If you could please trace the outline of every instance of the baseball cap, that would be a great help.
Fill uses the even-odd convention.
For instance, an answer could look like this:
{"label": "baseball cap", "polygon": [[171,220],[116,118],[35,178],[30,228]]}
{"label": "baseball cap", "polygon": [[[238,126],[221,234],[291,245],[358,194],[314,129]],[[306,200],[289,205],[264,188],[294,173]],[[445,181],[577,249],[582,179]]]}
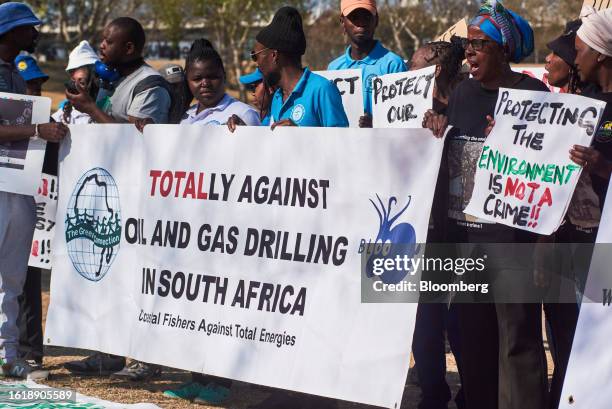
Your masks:
{"label": "baseball cap", "polygon": [[49,77],[47,74],[43,73],[37,64],[35,59],[28,55],[20,55],[16,57],[14,62],[20,75],[25,81],[29,81],[40,78],[48,79]]}
{"label": "baseball cap", "polygon": [[99,59],[96,53],[88,42],[84,40],[79,43],[71,52],[69,56],[68,64],[66,68],[66,71],[74,70],[82,67],[90,65],[94,65]]}
{"label": "baseball cap", "polygon": [[245,85],[247,85],[255,83],[263,80],[263,75],[259,69],[257,68],[256,70],[248,74],[243,75],[239,78],[239,82]]}
{"label": "baseball cap", "polygon": [[352,12],[357,9],[362,8],[367,10],[373,15],[377,15],[377,8],[375,0],[341,0],[340,6],[341,8],[341,14],[344,16],[348,16]]}
{"label": "baseball cap", "polygon": [[15,2],[8,2],[6,3],[0,4],[0,35],[2,35],[17,27],[24,26],[35,26],[43,23],[37,18],[29,7],[23,3]]}
{"label": "baseball cap", "polygon": [[169,83],[174,84],[182,82],[185,78],[183,69],[180,65],[176,64],[167,64],[158,71],[163,78]]}
{"label": "baseball cap", "polygon": [[562,35],[547,44],[547,47],[562,59],[566,63],[571,67],[575,67],[574,63],[577,52],[575,48],[575,42],[577,31],[582,24],[582,20],[575,20],[567,23],[564,31]]}

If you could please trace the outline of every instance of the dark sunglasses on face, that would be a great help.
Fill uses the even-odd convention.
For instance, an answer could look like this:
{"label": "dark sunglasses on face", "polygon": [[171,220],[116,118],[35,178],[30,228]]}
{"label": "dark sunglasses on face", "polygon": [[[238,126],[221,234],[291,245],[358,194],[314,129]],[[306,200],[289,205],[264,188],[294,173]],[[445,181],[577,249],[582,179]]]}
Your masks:
{"label": "dark sunglasses on face", "polygon": [[463,39],[463,43],[464,49],[467,49],[469,45],[475,51],[482,51],[487,44],[491,43],[495,43],[496,42],[492,40],[482,39]]}
{"label": "dark sunglasses on face", "polygon": [[265,48],[261,50],[256,52],[254,50],[250,52],[250,58],[251,58],[253,62],[257,62],[258,56],[261,52],[268,50],[270,48]]}

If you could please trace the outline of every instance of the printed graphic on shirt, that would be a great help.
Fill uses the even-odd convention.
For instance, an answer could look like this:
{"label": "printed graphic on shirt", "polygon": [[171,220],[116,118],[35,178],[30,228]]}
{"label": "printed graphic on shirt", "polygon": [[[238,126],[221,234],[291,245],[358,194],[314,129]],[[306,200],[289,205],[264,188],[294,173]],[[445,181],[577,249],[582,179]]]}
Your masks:
{"label": "printed graphic on shirt", "polygon": [[377,75],[373,73],[372,73],[368,75],[365,80],[365,86],[367,91],[370,92],[372,91],[373,85],[373,79],[377,77]]}
{"label": "printed graphic on shirt", "polygon": [[612,142],[612,121],[605,121],[600,127],[595,137],[596,141],[602,143],[608,143]]}
{"label": "printed graphic on shirt", "polygon": [[567,214],[571,223],[575,226],[581,227],[586,229],[593,228],[598,226],[601,218],[600,202],[599,197],[595,192],[592,186],[591,178],[589,172],[582,172],[571,200],[568,209]]}
{"label": "printed graphic on shirt", "polygon": [[[27,125],[32,123],[33,101],[23,100],[0,99],[0,125]],[[25,166],[26,157],[29,145],[29,139],[15,141],[8,141],[0,144],[0,167],[23,170]]]}
{"label": "printed graphic on shirt", "polygon": [[292,111],[291,118],[295,123],[300,123],[303,118],[304,118],[305,112],[305,107],[301,104],[296,104]]}
{"label": "printed graphic on shirt", "polygon": [[471,198],[474,187],[474,183],[477,164],[485,139],[464,135],[458,135],[459,129],[452,129],[448,134],[449,142],[448,162],[449,172],[449,205],[448,216],[454,220],[481,223],[491,223],[466,214],[463,211],[467,206]]}

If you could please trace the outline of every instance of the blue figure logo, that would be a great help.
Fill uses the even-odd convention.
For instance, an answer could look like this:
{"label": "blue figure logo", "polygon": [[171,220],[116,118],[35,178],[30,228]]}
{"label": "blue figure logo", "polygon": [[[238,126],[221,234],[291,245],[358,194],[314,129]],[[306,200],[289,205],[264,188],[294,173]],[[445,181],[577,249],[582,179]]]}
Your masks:
{"label": "blue figure logo", "polygon": [[[366,266],[366,273],[369,278],[375,276],[373,267],[374,259],[378,258],[395,260],[396,256],[412,258],[419,250],[420,246],[416,246],[416,234],[413,226],[409,223],[401,223],[393,226],[394,222],[406,211],[411,202],[411,196],[408,197],[408,203],[395,216],[391,217],[391,207],[397,203],[397,197],[390,197],[386,210],[381,199],[377,194],[376,196],[380,205],[380,209],[374,201],[370,200],[378,214],[380,223],[379,230],[374,246],[370,245],[369,254]],[[390,270],[386,270],[379,276],[384,284],[396,284],[402,281],[410,271],[410,269],[395,268]]]}

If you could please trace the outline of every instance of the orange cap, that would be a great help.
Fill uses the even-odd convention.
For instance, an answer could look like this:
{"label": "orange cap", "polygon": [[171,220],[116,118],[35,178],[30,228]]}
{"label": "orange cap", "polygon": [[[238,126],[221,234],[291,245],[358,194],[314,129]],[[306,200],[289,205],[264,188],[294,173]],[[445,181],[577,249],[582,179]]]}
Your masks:
{"label": "orange cap", "polygon": [[353,11],[357,9],[362,8],[368,10],[372,15],[377,15],[377,8],[375,0],[342,0],[340,5],[341,9],[341,13],[343,16],[347,16]]}

